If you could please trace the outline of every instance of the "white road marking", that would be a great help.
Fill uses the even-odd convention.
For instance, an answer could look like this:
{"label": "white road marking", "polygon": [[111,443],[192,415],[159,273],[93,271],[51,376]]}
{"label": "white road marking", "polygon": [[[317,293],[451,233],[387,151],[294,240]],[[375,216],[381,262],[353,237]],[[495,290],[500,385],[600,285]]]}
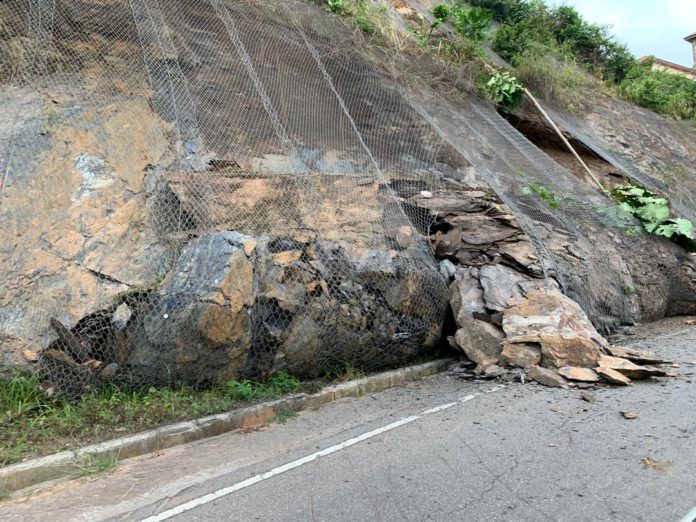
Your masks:
{"label": "white road marking", "polygon": [[[482,394],[478,393],[461,398],[455,402],[445,404],[426,410],[419,414],[407,417],[355,437],[333,446],[329,447],[245,480],[181,504],[175,507],[144,519],[140,522],[161,522],[206,504],[263,481],[312,462],[321,457],[332,454],[389,431],[413,422],[423,417],[452,407],[458,404],[469,401]],[[502,389],[504,385],[486,391],[490,393]]]}
{"label": "white road marking", "polygon": [[681,522],[695,522],[696,520],[696,506],[680,521]]}

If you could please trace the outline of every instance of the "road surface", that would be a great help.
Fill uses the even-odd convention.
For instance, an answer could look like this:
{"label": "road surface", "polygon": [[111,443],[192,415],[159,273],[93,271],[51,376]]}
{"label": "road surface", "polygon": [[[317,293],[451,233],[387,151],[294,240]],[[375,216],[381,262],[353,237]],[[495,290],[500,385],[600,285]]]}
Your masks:
{"label": "road surface", "polygon": [[[449,372],[366,397],[346,399],[256,431],[229,434],[127,461],[110,473],[63,484],[32,497],[0,503],[0,519],[28,521],[106,520],[377,521],[684,521],[696,516],[696,363],[696,331],[696,327],[683,327],[683,320],[674,320],[655,337],[647,328],[636,347],[651,348],[679,363],[679,378],[655,380],[626,388],[593,389],[594,404],[581,399],[580,392],[547,388],[534,384],[467,381]],[[637,418],[629,421],[620,412],[636,412]]]}

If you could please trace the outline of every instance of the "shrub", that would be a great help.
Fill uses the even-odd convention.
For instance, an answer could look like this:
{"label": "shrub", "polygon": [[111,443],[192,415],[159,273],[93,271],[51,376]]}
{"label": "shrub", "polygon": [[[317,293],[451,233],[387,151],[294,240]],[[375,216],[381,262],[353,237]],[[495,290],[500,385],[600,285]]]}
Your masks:
{"label": "shrub", "polygon": [[453,24],[455,31],[459,34],[473,41],[478,42],[484,40],[493,18],[493,13],[486,9],[478,8],[474,8],[466,10],[460,8],[454,10],[452,14],[454,19]]}
{"label": "shrub", "polygon": [[502,72],[493,75],[486,85],[486,89],[492,100],[506,112],[512,112],[517,109],[523,100],[524,94],[524,89],[523,85],[519,83],[517,79],[508,72]]}
{"label": "shrub", "polygon": [[652,60],[633,66],[620,86],[620,92],[629,100],[641,106],[677,119],[691,119],[696,118],[696,82],[685,77],[661,71],[652,70]]}
{"label": "shrub", "polygon": [[636,217],[642,222],[645,229],[649,233],[671,239],[692,252],[696,251],[696,244],[693,233],[693,224],[687,219],[671,217],[668,201],[659,197],[640,186],[628,186],[626,187],[618,187],[610,191],[611,196],[618,202],[621,209]]}

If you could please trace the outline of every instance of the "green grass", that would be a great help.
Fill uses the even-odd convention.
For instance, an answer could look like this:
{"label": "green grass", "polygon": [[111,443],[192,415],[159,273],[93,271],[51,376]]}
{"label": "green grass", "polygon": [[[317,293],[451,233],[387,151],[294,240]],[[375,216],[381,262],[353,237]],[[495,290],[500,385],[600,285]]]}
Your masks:
{"label": "green grass", "polygon": [[[305,385],[296,378],[280,371],[264,383],[252,381],[229,381],[225,386],[207,390],[156,388],[140,390],[129,390],[110,385],[72,402],[47,396],[40,386],[36,376],[16,375],[9,379],[0,379],[0,466],[11,464],[27,458],[93,443],[155,427],[162,424],[228,411],[242,404],[278,397],[305,389]],[[88,470],[109,467],[99,462],[84,466]]]}
{"label": "green grass", "polygon": [[119,459],[113,456],[101,457],[88,455],[80,461],[76,463],[74,472],[72,474],[74,478],[105,473],[117,468],[119,464]]}
{"label": "green grass", "polygon": [[267,424],[278,423],[284,424],[290,419],[298,416],[298,412],[289,408],[283,408],[278,411],[276,415],[267,420]]}

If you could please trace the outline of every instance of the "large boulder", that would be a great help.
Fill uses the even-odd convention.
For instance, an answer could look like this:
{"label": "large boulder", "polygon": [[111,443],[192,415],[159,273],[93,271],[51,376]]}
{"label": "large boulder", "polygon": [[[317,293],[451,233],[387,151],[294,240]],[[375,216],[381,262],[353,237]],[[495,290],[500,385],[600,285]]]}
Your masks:
{"label": "large boulder", "polygon": [[79,374],[83,386],[90,385],[109,365],[109,378],[138,384],[187,383],[196,386],[219,384],[231,379],[263,376],[282,369],[299,376],[315,377],[337,366],[351,365],[377,368],[405,362],[434,346],[439,339],[447,300],[447,284],[425,249],[415,247],[410,251],[378,250],[352,247],[307,236],[281,239],[255,238],[234,232],[215,232],[192,240],[180,255],[169,275],[156,288],[130,290],[119,295],[112,306],[92,315],[92,327],[98,324],[99,338],[91,338],[89,332],[57,326],[66,342],[51,345],[51,351],[68,355],[44,359],[48,368],[73,368],[94,358],[100,363],[91,380]]}

